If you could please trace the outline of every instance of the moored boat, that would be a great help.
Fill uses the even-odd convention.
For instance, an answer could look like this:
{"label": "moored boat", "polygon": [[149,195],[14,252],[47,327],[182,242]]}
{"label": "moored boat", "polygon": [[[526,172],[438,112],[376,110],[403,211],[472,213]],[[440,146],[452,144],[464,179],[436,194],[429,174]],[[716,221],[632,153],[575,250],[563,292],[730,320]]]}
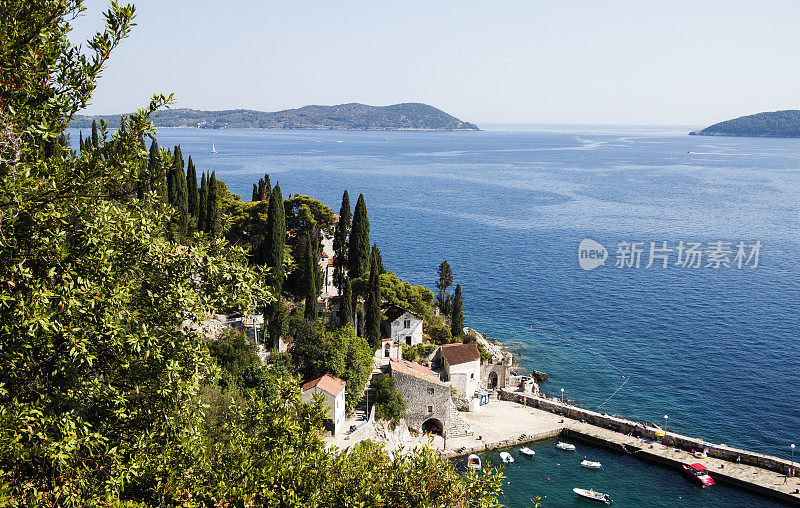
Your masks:
{"label": "moored boat", "polygon": [[601,463],[596,461],[592,461],[586,460],[584,458],[580,464],[582,467],[594,469],[598,469],[602,467]]}
{"label": "moored boat", "polygon": [[604,503],[605,504],[611,504],[612,501],[609,495],[591,490],[577,488],[573,488],[573,492],[585,498]]}
{"label": "moored boat", "polygon": [[476,470],[481,470],[481,460],[479,456],[475,454],[470,454],[468,458],[468,462],[467,464],[468,468],[470,468]]}
{"label": "moored boat", "polygon": [[506,463],[513,463],[514,459],[508,452],[504,451],[500,452],[500,456],[503,462]]}
{"label": "moored boat", "polygon": [[707,467],[699,463],[694,463],[694,464],[682,466],[685,473],[688,476],[694,481],[701,485],[702,487],[714,485],[715,483],[712,477],[708,473]]}
{"label": "moored boat", "polygon": [[558,448],[562,450],[572,451],[576,450],[576,448],[574,444],[559,441],[556,445],[556,448]]}
{"label": "moored boat", "polygon": [[524,447],[519,450],[520,452],[521,453],[527,456],[531,457],[535,456],[535,451],[527,447]]}

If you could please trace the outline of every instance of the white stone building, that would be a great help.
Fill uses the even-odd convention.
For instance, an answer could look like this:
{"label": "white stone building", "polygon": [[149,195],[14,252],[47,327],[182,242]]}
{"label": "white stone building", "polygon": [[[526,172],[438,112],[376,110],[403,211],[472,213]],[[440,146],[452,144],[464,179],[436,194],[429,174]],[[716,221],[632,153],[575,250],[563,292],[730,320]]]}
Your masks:
{"label": "white stone building", "polygon": [[384,337],[388,336],[397,344],[402,344],[407,346],[411,346],[423,343],[423,319],[409,310],[394,304],[385,304],[383,307],[384,315],[386,319],[386,326],[384,332]]}
{"label": "white stone building", "polygon": [[456,390],[461,398],[470,399],[479,390],[481,369],[480,353],[476,344],[449,344],[441,346],[437,352],[434,361],[440,363],[443,370],[444,378]]}
{"label": "white stone building", "polygon": [[328,409],[325,423],[326,427],[334,436],[343,430],[345,418],[345,406],[346,382],[330,374],[325,374],[319,378],[305,383],[302,387],[302,402],[307,403],[312,401],[315,393],[321,393],[324,397]]}

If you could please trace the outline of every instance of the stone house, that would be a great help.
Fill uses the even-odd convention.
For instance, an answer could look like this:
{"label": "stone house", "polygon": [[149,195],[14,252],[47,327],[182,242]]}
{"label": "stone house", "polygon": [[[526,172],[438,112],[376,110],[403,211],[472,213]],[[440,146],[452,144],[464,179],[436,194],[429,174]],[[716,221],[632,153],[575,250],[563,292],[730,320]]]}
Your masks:
{"label": "stone house", "polygon": [[481,365],[481,379],[485,381],[484,387],[489,390],[505,388],[511,386],[511,372],[513,364],[513,354],[504,351],[499,355],[493,356],[492,361]]}
{"label": "stone house", "polygon": [[395,343],[410,346],[421,344],[423,340],[423,319],[409,310],[394,304],[388,303],[381,306],[386,320],[382,324],[382,332],[384,337],[390,337]]}
{"label": "stone house", "polygon": [[443,380],[448,382],[457,392],[460,397],[469,400],[479,390],[481,375],[481,362],[480,353],[476,344],[449,344],[441,346],[434,357],[434,362],[438,363],[443,368]]}
{"label": "stone house", "polygon": [[325,424],[326,430],[330,431],[334,436],[343,430],[345,418],[345,406],[346,382],[328,373],[314,380],[305,383],[302,387],[302,401],[307,404],[313,400],[314,394],[321,393],[324,397],[327,408]]}
{"label": "stone house", "polygon": [[451,390],[449,386],[444,383],[428,368],[413,362],[400,359],[391,359],[390,363],[391,375],[395,381],[397,390],[406,405],[405,419],[409,428],[418,432],[431,432],[437,434],[441,434],[451,426],[451,408],[453,404],[450,397]]}

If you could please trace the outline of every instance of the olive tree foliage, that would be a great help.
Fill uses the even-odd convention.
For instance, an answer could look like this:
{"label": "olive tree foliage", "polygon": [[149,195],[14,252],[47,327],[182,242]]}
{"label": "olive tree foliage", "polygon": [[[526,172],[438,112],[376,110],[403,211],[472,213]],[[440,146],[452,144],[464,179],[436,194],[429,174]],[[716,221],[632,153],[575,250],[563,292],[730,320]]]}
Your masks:
{"label": "olive tree foliage", "polygon": [[[198,234],[171,241],[168,228],[174,210],[156,200],[137,200],[135,186],[119,183],[139,181],[148,159],[145,138],[155,138],[149,115],[170,101],[162,95],[124,121],[125,128],[110,134],[100,122],[96,146],[76,154],[61,138],[71,117],[88,104],[104,63],[133,26],[134,8],[113,2],[105,16],[105,27],[82,50],[68,42],[70,23],[83,9],[82,0],[5,0],[0,3],[0,335],[0,506],[203,506],[330,506],[335,492],[329,479],[340,473],[360,477],[362,468],[379,478],[376,463],[325,450],[318,432],[324,412],[320,404],[301,404],[299,385],[287,376],[245,369],[256,386],[243,389],[241,400],[221,413],[218,428],[209,432],[200,395],[203,387],[218,380],[221,372],[204,339],[193,332],[193,325],[212,312],[244,312],[273,300],[262,271],[247,266],[245,253],[220,239]],[[420,478],[421,488],[434,488],[438,480],[451,483],[438,504],[496,503],[497,476],[461,478],[447,462],[436,462],[437,476]],[[368,506],[388,503],[370,498],[386,488],[371,484],[359,496]],[[391,494],[414,504],[403,492]]]}

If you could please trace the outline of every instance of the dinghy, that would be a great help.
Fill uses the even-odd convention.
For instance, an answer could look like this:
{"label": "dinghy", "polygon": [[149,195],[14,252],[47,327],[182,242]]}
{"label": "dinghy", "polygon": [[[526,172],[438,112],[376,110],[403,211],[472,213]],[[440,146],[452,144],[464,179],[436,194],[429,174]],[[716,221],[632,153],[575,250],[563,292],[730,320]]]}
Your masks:
{"label": "dinghy", "polygon": [[513,463],[514,459],[508,452],[504,451],[500,452],[500,456],[503,462],[506,463]]}
{"label": "dinghy", "polygon": [[521,453],[527,456],[531,457],[535,456],[535,451],[527,447],[524,447],[519,450],[520,452]]}
{"label": "dinghy", "polygon": [[563,442],[559,442],[556,444],[556,448],[563,450],[570,451],[575,451],[576,449],[575,445],[569,443]]}
{"label": "dinghy", "polygon": [[585,468],[598,469],[602,467],[601,463],[595,461],[583,460],[580,465]]}
{"label": "dinghy", "polygon": [[612,502],[611,498],[606,494],[589,490],[577,488],[573,488],[573,492],[585,498],[604,503],[605,504],[611,504]]}
{"label": "dinghy", "polygon": [[475,454],[470,454],[468,458],[468,468],[470,468],[476,470],[481,470],[481,460],[479,456]]}

